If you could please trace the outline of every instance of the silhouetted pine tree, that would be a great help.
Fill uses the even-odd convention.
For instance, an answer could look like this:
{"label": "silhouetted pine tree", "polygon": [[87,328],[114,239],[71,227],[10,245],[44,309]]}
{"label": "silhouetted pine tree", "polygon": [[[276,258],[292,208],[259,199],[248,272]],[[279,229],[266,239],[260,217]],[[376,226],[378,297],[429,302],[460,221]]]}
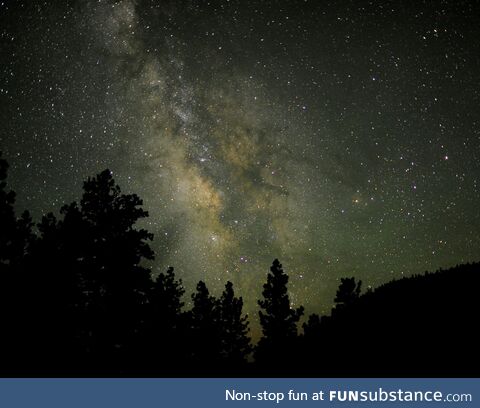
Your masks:
{"label": "silhouetted pine tree", "polygon": [[169,267],[166,273],[160,273],[154,283],[150,295],[149,315],[146,328],[139,340],[143,343],[137,344],[139,348],[145,351],[146,359],[150,354],[150,370],[161,372],[170,372],[178,366],[183,360],[182,356],[185,351],[184,345],[185,323],[185,317],[182,311],[184,304],[182,297],[185,291],[182,285],[182,281],[175,278],[174,267]]}
{"label": "silhouetted pine tree", "polygon": [[32,223],[29,213],[25,211],[20,218],[17,218],[14,210],[15,198],[15,192],[7,190],[7,183],[8,163],[2,158],[0,152],[0,349],[2,362],[0,370],[15,370],[22,366],[23,361],[27,359],[26,352],[30,341],[25,335],[26,314],[28,310],[27,303],[29,299],[29,282],[24,280],[25,262],[34,238],[32,231]]}
{"label": "silhouetted pine tree", "polygon": [[299,355],[299,365],[302,371],[298,374],[317,375],[328,366],[330,358],[330,353],[324,351],[329,349],[326,346],[328,324],[326,324],[330,318],[329,316],[323,316],[321,317],[317,314],[311,314],[309,317],[307,322],[303,323],[303,335],[301,339],[301,347]]}
{"label": "silhouetted pine tree", "polygon": [[245,362],[252,349],[248,335],[249,330],[248,315],[242,316],[243,299],[235,297],[232,283],[228,281],[222,294],[218,305],[219,309],[219,315],[221,352],[222,358],[235,366],[238,366]]}
{"label": "silhouetted pine tree", "polygon": [[170,331],[174,330],[178,327],[184,303],[181,299],[185,292],[181,280],[175,280],[174,267],[169,267],[166,273],[160,273],[154,283],[151,295],[151,303],[155,317],[159,319],[166,330]]}
{"label": "silhouetted pine tree", "polygon": [[196,289],[196,293],[192,294],[193,307],[188,315],[189,316],[191,335],[189,347],[191,351],[194,363],[207,363],[211,368],[217,367],[221,360],[221,346],[219,322],[219,301],[214,297],[209,294],[209,290],[204,282],[200,281],[197,285]]}
{"label": "silhouetted pine tree", "polygon": [[275,259],[268,275],[266,284],[264,284],[262,294],[265,300],[259,300],[258,304],[264,310],[259,312],[260,321],[262,328],[263,336],[260,340],[255,352],[255,358],[257,362],[272,365],[277,363],[285,362],[289,355],[293,355],[297,333],[297,324],[304,311],[303,306],[293,310],[291,306],[287,290],[288,276],[284,272],[278,259]]}
{"label": "silhouetted pine tree", "polygon": [[33,225],[29,214],[26,210],[19,219],[16,217],[14,208],[15,198],[15,192],[11,191],[7,191],[7,184],[6,180],[9,166],[6,160],[2,159],[0,151],[0,272],[15,268],[19,268],[21,263],[23,262],[28,251],[28,245],[32,242],[33,238],[31,229]]}
{"label": "silhouetted pine tree", "polygon": [[311,314],[309,317],[307,322],[303,324],[304,334],[305,337],[310,339],[311,338],[319,338],[321,331],[321,319],[319,315],[315,314]]}
{"label": "silhouetted pine tree", "polygon": [[[90,370],[112,370],[118,362],[118,370],[122,369],[122,358],[131,353],[129,349],[142,329],[147,315],[148,294],[152,287],[149,269],[142,265],[142,260],[153,260],[153,252],[147,243],[153,236],[145,230],[133,228],[137,221],[148,216],[147,212],[140,208],[142,201],[135,195],[124,195],[115,183],[110,171],[106,170],[84,183],[84,192],[79,205],[72,203],[61,208],[62,218],[57,221],[51,213],[39,223],[40,238],[35,248],[33,259],[45,272],[34,279],[38,288],[38,310],[41,315],[38,326],[51,328],[51,337],[57,337],[57,341],[51,341],[52,346],[61,343],[68,344],[66,337],[73,342],[72,347],[83,349],[91,358],[84,359],[79,357],[86,365],[90,364]],[[57,361],[62,359],[60,350],[57,354]],[[62,346],[50,348],[62,350]]]}
{"label": "silhouetted pine tree", "polygon": [[115,182],[110,171],[105,170],[94,178],[89,178],[84,184],[84,191],[80,204],[81,217],[90,229],[87,243],[89,267],[84,270],[84,290],[87,294],[87,303],[89,311],[89,321],[93,323],[90,329],[101,354],[116,351],[121,351],[130,343],[142,327],[147,305],[147,296],[152,284],[149,269],[141,265],[142,260],[153,260],[154,254],[147,242],[154,237],[144,229],[135,229],[134,226],[137,221],[148,216],[148,213],[141,208],[142,200],[135,194],[122,194],[119,186]]}
{"label": "silhouetted pine tree", "polygon": [[[30,288],[28,304],[30,309],[28,325],[30,337],[36,339],[30,346],[33,355],[30,364],[32,368],[37,367],[45,370],[45,366],[54,371],[78,365],[77,357],[82,360],[82,329],[81,313],[84,302],[81,287],[81,274],[85,253],[82,249],[80,237],[85,236],[82,226],[81,217],[77,207],[72,205],[64,219],[59,221],[51,213],[44,216],[38,226],[39,236],[33,245],[24,280],[29,283]],[[75,361],[70,360],[75,357]]]}
{"label": "silhouetted pine tree", "polygon": [[354,277],[350,278],[341,278],[341,282],[337,291],[334,301],[337,304],[335,309],[337,312],[349,306],[359,299],[361,291],[362,280],[356,283]]}

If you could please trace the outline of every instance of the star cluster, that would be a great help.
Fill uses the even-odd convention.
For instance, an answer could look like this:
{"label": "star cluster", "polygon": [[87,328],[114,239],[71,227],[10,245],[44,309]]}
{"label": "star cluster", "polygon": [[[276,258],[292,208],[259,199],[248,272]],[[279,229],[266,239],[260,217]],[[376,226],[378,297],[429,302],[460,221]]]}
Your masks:
{"label": "star cluster", "polygon": [[0,71],[0,148],[11,165],[9,183],[17,193],[18,209],[30,208],[35,218],[79,197],[83,179],[109,167],[124,191],[140,194],[150,215],[147,228],[155,234],[156,261],[151,266],[155,273],[173,264],[189,290],[201,278],[216,292],[230,279],[244,299],[252,316],[272,258],[279,257],[290,276],[291,298],[311,311],[328,312],[340,277],[355,276],[373,286],[394,278],[478,259],[480,219],[479,204],[480,151],[479,94],[480,52],[478,3],[465,1],[248,1],[155,1],[151,0],[38,2],[4,1],[0,3],[1,66]]}

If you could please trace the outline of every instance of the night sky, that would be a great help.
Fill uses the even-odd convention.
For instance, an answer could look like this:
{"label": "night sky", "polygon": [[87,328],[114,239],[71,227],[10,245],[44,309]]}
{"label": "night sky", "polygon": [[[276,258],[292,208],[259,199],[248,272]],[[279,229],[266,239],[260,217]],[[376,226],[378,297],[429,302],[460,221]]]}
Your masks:
{"label": "night sky", "polygon": [[155,234],[154,274],[173,264],[190,294],[201,278],[217,295],[227,280],[232,280],[252,318],[271,260],[279,258],[290,277],[289,289],[294,305],[305,304],[307,312],[328,313],[340,277],[355,276],[372,286],[403,276],[479,259],[480,239],[480,7],[478,2],[452,1],[193,1],[5,1],[0,2],[0,149],[10,164],[9,186],[17,192],[17,210],[29,209],[37,222],[44,213],[80,198],[82,181],[108,167],[124,191],[138,193],[150,215],[146,227]]}

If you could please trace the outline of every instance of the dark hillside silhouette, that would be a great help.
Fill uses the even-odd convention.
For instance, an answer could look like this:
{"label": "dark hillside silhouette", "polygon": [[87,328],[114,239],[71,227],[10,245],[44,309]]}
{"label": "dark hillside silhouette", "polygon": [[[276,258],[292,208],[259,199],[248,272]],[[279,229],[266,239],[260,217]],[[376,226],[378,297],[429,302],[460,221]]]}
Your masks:
{"label": "dark hillside silhouette", "polygon": [[[478,318],[480,310],[477,291],[480,286],[480,264],[467,264],[445,270],[393,281],[354,299],[348,304],[339,302],[332,311],[332,317],[311,317],[306,325],[303,347],[304,353],[303,361],[312,362],[300,368],[304,374],[337,376],[477,376],[480,372],[480,333],[478,329]],[[353,280],[348,285],[353,288]]]}

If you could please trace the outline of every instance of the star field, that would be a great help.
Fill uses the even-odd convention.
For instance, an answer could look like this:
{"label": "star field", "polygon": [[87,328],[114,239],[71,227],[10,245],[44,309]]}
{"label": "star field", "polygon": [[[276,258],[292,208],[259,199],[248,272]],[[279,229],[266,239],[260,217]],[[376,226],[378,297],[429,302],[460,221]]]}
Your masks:
{"label": "star field", "polygon": [[355,276],[372,286],[401,276],[479,259],[480,117],[479,113],[480,55],[478,2],[463,1],[204,1],[90,1],[39,2],[4,1],[0,3],[1,66],[0,71],[0,147],[10,164],[9,184],[17,193],[17,210],[30,209],[35,219],[79,197],[83,179],[109,167],[123,190],[139,194],[150,214],[146,227],[155,234],[156,261],[151,265],[155,273],[172,264],[190,292],[201,278],[217,293],[228,279],[233,281],[252,317],[271,261],[278,256],[289,275],[291,298],[310,312],[328,312],[340,277]]}

